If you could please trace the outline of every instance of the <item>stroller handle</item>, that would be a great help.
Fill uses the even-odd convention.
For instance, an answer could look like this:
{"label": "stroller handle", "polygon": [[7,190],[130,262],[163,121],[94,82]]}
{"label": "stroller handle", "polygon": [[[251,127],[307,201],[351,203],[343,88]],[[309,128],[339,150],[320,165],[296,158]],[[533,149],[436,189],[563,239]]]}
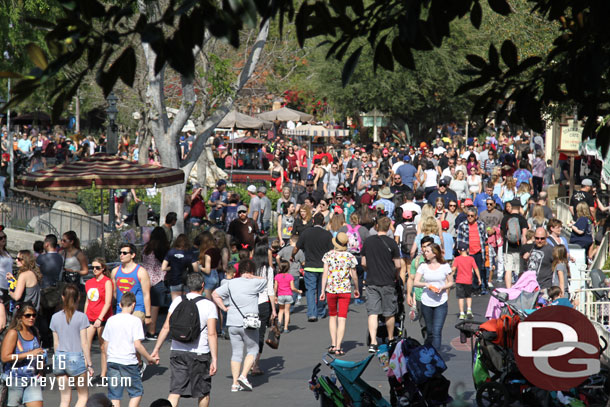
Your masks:
{"label": "stroller handle", "polygon": [[461,331],[462,331],[473,334],[477,333],[479,330],[480,325],[484,323],[486,321],[478,322],[480,321],[468,320],[463,320],[458,322],[455,326],[455,328]]}
{"label": "stroller handle", "polygon": [[[322,357],[322,361],[328,366],[334,361],[335,361],[335,357],[328,353],[327,353]],[[328,360],[329,359],[331,360]]]}

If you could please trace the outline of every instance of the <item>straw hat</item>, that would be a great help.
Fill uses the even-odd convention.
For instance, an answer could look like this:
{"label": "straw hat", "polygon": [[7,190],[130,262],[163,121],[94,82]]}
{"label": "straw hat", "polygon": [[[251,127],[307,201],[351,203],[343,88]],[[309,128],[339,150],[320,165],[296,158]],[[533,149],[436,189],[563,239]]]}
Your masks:
{"label": "straw hat", "polygon": [[347,250],[348,238],[347,234],[343,232],[339,232],[332,240],[332,242],[335,248],[335,250],[341,251],[345,251]]}

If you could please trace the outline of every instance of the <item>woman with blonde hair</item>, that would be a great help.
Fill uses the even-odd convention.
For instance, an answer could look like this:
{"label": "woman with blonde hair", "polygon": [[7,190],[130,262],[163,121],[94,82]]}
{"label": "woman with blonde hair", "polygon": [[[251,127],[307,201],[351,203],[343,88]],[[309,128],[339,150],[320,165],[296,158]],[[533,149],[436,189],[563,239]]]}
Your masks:
{"label": "woman with blonde hair", "polygon": [[[432,218],[436,219],[435,214],[435,209],[431,204],[427,203],[422,207],[421,215],[420,213],[420,219],[417,228],[418,233],[420,233],[422,228],[422,226],[426,218]],[[437,220],[438,227],[440,230],[440,220]]]}
{"label": "woman with blonde hair", "polygon": [[516,186],[516,180],[511,176],[507,176],[505,180],[504,185],[501,190],[500,196],[504,204],[505,203],[511,201],[515,198],[517,193]]}
{"label": "woman with blonde hair", "polygon": [[428,216],[422,219],[421,223],[421,232],[418,233],[411,249],[411,258],[414,259],[417,254],[421,254],[421,241],[424,236],[429,236],[433,237],[435,243],[442,247],[442,241],[440,235],[440,229],[438,220],[432,216]]}
{"label": "woman with blonde hair", "polygon": [[[334,212],[328,224],[328,229],[334,237],[338,234],[340,230],[345,224],[345,218],[342,210],[340,207],[336,207]],[[340,213],[337,211],[341,211]]]}
{"label": "woman with blonde hair", "polygon": [[540,205],[535,205],[532,211],[532,216],[528,220],[529,228],[534,230],[539,227],[546,228],[548,221],[545,217],[543,207]]}
{"label": "woman with blonde hair", "polygon": [[53,315],[50,325],[53,335],[54,349],[55,353],[53,367],[54,373],[58,379],[58,386],[60,390],[60,407],[70,407],[72,389],[67,378],[80,378],[74,381],[78,396],[76,407],[85,407],[88,397],[88,387],[85,379],[87,374],[94,375],[90,352],[90,346],[87,336],[87,330],[89,326],[88,316],[77,310],[80,295],[77,286],[73,284],[67,284],[63,290],[62,297],[63,309]]}
{"label": "woman with blonde hair", "polygon": [[498,196],[502,196],[501,195],[502,188],[504,181],[501,175],[501,168],[498,166],[493,169],[491,177],[491,182],[494,186],[493,190],[493,194]]}
{"label": "woman with blonde hair", "polygon": [[576,207],[576,222],[573,223],[571,227],[572,232],[571,234],[569,243],[578,245],[586,250],[589,260],[594,257],[597,250],[593,242],[593,223],[589,207],[586,202],[580,202]]}
{"label": "woman with blonde hair", "polygon": [[530,193],[531,189],[531,188],[530,184],[526,183],[521,183],[517,190],[517,197],[520,201],[521,205],[521,207],[526,209],[527,211],[527,204],[531,195]]}
{"label": "woman with blonde hair", "polygon": [[10,297],[16,302],[28,302],[32,304],[38,312],[40,308],[40,296],[41,288],[40,283],[43,277],[36,263],[36,259],[29,250],[20,250],[16,258],[16,263],[18,270],[16,277],[11,273],[7,273],[7,280],[17,279],[14,291],[9,291]]}

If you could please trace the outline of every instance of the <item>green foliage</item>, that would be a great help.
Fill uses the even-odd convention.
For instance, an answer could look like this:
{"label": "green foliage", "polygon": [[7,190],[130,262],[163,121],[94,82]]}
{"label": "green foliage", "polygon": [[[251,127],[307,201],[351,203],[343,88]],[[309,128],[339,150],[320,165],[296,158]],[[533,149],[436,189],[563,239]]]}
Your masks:
{"label": "green foliage", "polygon": [[83,249],[84,252],[90,262],[96,257],[100,257],[105,258],[106,262],[115,262],[119,260],[117,254],[119,252],[120,246],[124,241],[122,238],[120,231],[115,231],[105,235],[104,246],[102,249],[101,239],[91,241],[87,247]]}
{"label": "green foliage", "polygon": [[[79,190],[77,197],[77,204],[81,206],[88,214],[93,215],[100,215],[100,205],[101,201],[100,190],[93,187],[89,189]],[[109,190],[104,189],[103,192],[104,214],[108,214],[109,196]]]}

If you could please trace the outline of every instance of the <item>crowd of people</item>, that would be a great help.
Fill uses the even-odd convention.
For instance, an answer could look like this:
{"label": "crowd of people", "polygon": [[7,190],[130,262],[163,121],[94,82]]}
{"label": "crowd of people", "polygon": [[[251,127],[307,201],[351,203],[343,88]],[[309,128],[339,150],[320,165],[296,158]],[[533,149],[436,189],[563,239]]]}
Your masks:
{"label": "crowd of people", "polygon": [[[183,214],[195,233],[173,235],[178,214],[169,212],[161,225],[153,229],[140,253],[132,243],[121,244],[118,266],[110,269],[103,258],[87,259],[74,232],[49,236],[33,251],[21,250],[14,263],[7,249],[7,234],[0,230],[0,286],[4,307],[0,307],[0,328],[4,328],[1,351],[4,382],[10,377],[23,378],[19,385],[8,386],[8,405],[43,406],[41,385],[33,379],[41,373],[27,359],[43,357],[53,348],[53,369],[61,384],[61,407],[70,406],[72,392],[65,384],[69,378],[92,376],[109,384],[107,396],[118,407],[126,389],[130,407],[138,406],[144,390],[141,377],[148,364],[159,364],[163,342],[171,339],[169,401],[175,407],[182,396],[195,398],[199,406],[208,405],[218,363],[229,363],[232,376],[231,392],[253,391],[250,375],[265,375],[260,363],[268,327],[277,322],[279,332],[291,332],[290,316],[305,297],[307,321],[313,324],[327,318],[331,354],[342,356],[350,304],[363,305],[367,312],[368,352],[378,352],[378,327],[385,325],[387,338],[392,341],[402,298],[419,324],[426,343],[443,352],[442,330],[448,314],[448,299],[453,291],[458,299],[459,319],[473,318],[472,296],[486,296],[495,285],[510,288],[524,271],[534,271],[541,291],[569,299],[571,243],[583,248],[589,260],[596,253],[597,230],[605,231],[604,213],[608,211],[591,180],[584,178],[569,202],[575,220],[566,225],[554,217],[548,202],[548,187],[556,182],[555,166],[544,157],[544,138],[506,129],[477,138],[465,138],[454,125],[439,128],[432,141],[409,147],[388,142],[360,146],[350,142],[318,148],[311,158],[302,146],[282,138],[269,144],[271,182],[268,186],[247,186],[247,197],[234,192],[222,179],[208,198],[196,187]],[[218,356],[218,337],[230,340],[232,352],[228,362]],[[87,386],[76,385],[79,407],[87,402]],[[96,336],[101,348],[101,361],[93,361],[91,348]],[[266,194],[273,187],[282,193],[275,204]],[[141,342],[157,341],[150,354]],[[561,234],[564,225],[572,231],[568,239]],[[213,147],[222,151],[222,141]],[[119,379],[130,378],[129,385]]]}

